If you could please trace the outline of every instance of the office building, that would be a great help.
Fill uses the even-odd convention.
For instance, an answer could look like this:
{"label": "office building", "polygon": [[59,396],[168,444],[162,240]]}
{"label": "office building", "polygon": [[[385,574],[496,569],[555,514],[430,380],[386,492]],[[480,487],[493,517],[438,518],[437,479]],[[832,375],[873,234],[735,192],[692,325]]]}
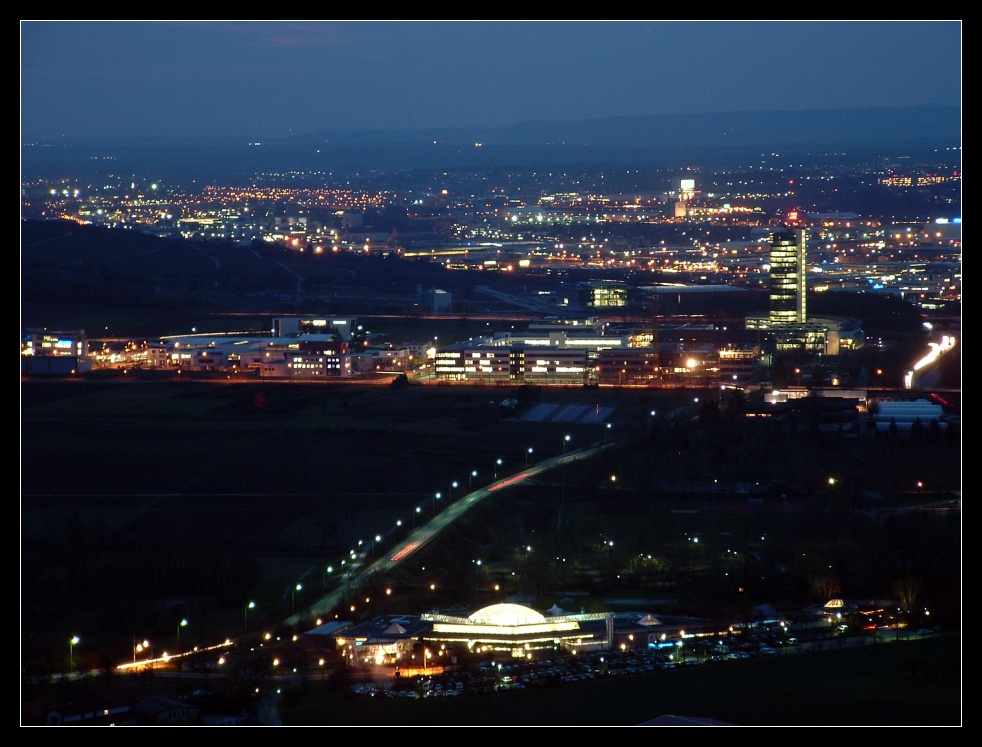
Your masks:
{"label": "office building", "polygon": [[769,309],[765,315],[749,315],[746,320],[747,330],[768,330],[777,352],[803,352],[820,356],[838,356],[842,350],[853,350],[863,346],[865,338],[858,320],[842,317],[826,316],[809,318],[807,311],[807,278],[806,245],[807,229],[785,227],[773,232],[769,239],[770,252]]}
{"label": "office building", "polygon": [[774,234],[771,239],[770,248],[770,295],[769,318],[772,325],[804,324],[807,320],[806,297],[807,286],[806,247],[806,229],[785,229]]}

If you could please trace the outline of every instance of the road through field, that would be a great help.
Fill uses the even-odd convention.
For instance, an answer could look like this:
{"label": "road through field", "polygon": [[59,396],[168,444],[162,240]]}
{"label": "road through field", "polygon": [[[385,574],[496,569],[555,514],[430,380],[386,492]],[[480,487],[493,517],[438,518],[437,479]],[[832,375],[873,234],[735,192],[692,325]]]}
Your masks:
{"label": "road through field", "polygon": [[366,550],[354,561],[359,564],[356,571],[348,576],[337,589],[322,597],[306,609],[293,614],[285,621],[287,625],[296,626],[307,615],[326,615],[332,611],[347,597],[356,591],[365,581],[392,571],[422,549],[441,532],[450,527],[468,511],[496,492],[520,484],[538,475],[574,462],[592,458],[605,450],[621,444],[613,442],[595,444],[545,460],[516,474],[508,476],[465,495],[409,534],[406,539],[387,550],[382,556],[366,561],[372,548]]}

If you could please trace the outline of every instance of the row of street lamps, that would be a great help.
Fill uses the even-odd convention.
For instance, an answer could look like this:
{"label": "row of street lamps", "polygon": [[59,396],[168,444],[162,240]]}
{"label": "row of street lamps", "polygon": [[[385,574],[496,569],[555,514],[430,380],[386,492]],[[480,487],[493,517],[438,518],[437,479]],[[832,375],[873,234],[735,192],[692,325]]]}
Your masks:
{"label": "row of street lamps", "polygon": [[[138,654],[150,651],[152,657],[152,647],[148,640],[138,642],[134,636],[133,645],[133,661],[136,662]],[[74,672],[74,649],[82,639],[75,634],[69,641],[70,665],[70,672]],[[256,601],[250,601],[244,606],[243,624],[244,632],[248,634],[248,618],[250,610],[256,609]],[[291,607],[294,615],[296,611],[296,593],[303,590],[302,583],[296,583],[291,589]],[[183,617],[177,624],[177,642],[180,647],[181,629],[188,626],[189,621]],[[493,467],[494,480],[497,481],[503,462],[502,458],[496,458]],[[475,469],[468,474],[468,490],[473,492],[473,481],[480,473]],[[528,469],[530,459],[536,451],[532,446],[525,451],[525,465]],[[375,535],[374,540],[371,544],[371,558],[375,560],[375,545],[382,540],[382,535]],[[450,483],[449,504],[453,502],[453,491],[459,487],[457,480]],[[567,433],[562,440],[563,456],[566,454],[567,445],[572,439]],[[438,492],[433,496],[432,511],[436,515],[436,502],[442,498],[442,494]],[[422,514],[422,508],[417,505],[413,510],[413,529],[415,530],[416,514]],[[325,564],[323,582],[326,587],[326,575],[334,570],[332,566]],[[526,559],[531,551],[530,546],[526,550]],[[401,526],[403,521],[397,520],[397,526]],[[356,558],[355,551],[352,551],[352,559]],[[359,547],[363,542],[359,541]]]}
{"label": "row of street lamps", "polygon": [[[442,492],[435,492],[431,500],[431,516],[435,516],[437,511],[436,506],[437,501],[442,500],[443,496]],[[497,481],[499,474],[499,468],[503,466],[503,458],[497,458],[493,465],[493,480]],[[475,469],[468,474],[468,491],[473,493],[473,481],[480,473]],[[450,485],[448,493],[448,504],[452,503],[454,491],[460,484],[454,480]],[[525,467],[528,468],[530,459],[535,452],[534,447],[528,447],[525,453]],[[412,510],[412,526],[415,531],[416,514],[422,513],[421,507],[417,506]],[[563,453],[565,457],[567,444],[573,439],[571,435],[565,434],[562,443]],[[381,536],[377,535],[371,547],[372,555],[374,561],[375,542],[381,541]],[[402,527],[402,520],[397,518],[396,527]],[[359,541],[359,546],[363,543]]]}
{"label": "row of street lamps", "polygon": [[[141,655],[145,652],[152,650],[149,640],[145,640],[138,642],[134,636],[132,648],[133,662],[136,663],[138,654]],[[70,673],[74,673],[74,648],[82,641],[79,635],[74,635],[69,639],[70,661]],[[187,618],[182,618],[177,625],[177,640],[179,645],[181,628],[185,627],[189,624]],[[254,607],[254,602],[249,604]]]}
{"label": "row of street lamps", "polygon": [[[152,646],[149,640],[138,641],[134,635],[132,646],[132,651],[133,663],[136,663],[138,655],[140,656],[149,651],[152,659]],[[79,635],[74,635],[69,639],[70,663],[70,673],[74,673],[74,648],[82,641]],[[182,618],[177,624],[177,642],[179,647],[181,628],[188,626],[189,622],[186,618]],[[249,604],[254,607],[254,602]]]}
{"label": "row of street lamps", "polygon": [[[303,585],[297,582],[291,589],[291,605],[292,613],[296,614],[296,607],[295,602],[296,592],[302,591]],[[244,608],[244,632],[248,633],[248,611],[256,607],[255,601],[250,601]],[[503,459],[497,458],[493,465],[493,480],[497,481],[499,474],[499,470],[503,465]],[[480,473],[475,469],[468,474],[468,491],[473,492],[473,481]],[[448,495],[448,504],[453,502],[454,490],[460,486],[456,480],[450,483]],[[382,535],[376,535],[371,543],[371,561],[375,560],[375,545],[382,540]],[[436,502],[442,499],[442,492],[436,492],[432,499],[432,515],[436,516]],[[525,465],[528,469],[530,459],[535,452],[534,447],[528,447],[525,453]],[[415,530],[416,520],[416,514],[422,514],[421,506],[415,506],[412,512],[412,520],[413,530]],[[567,433],[562,442],[563,456],[572,437]],[[322,583],[326,587],[326,574],[333,572],[333,566],[325,565]],[[180,627],[187,626],[187,620],[182,620],[178,627],[178,641],[180,636]],[[398,519],[395,527],[402,527],[402,519]],[[357,556],[353,549],[351,553],[352,562]],[[359,540],[358,545],[362,546],[363,542]],[[347,563],[343,559],[342,566]]]}

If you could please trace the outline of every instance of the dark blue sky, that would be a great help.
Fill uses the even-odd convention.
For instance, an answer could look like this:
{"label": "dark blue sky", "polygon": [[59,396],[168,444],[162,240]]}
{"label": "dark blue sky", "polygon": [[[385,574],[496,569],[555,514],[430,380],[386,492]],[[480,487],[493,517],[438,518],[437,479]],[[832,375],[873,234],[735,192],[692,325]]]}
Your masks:
{"label": "dark blue sky", "polygon": [[152,135],[229,136],[258,139],[330,129],[401,129],[502,126],[525,120],[565,121],[619,116],[738,111],[824,109],[934,104],[961,105],[961,21],[104,21],[21,21],[21,140]]}

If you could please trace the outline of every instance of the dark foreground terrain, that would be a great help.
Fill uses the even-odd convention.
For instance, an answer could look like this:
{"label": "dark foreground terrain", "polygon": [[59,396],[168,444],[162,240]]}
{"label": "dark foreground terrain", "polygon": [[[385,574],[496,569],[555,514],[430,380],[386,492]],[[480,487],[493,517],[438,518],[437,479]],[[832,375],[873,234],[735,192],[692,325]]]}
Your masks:
{"label": "dark foreground terrain", "polygon": [[[694,392],[499,389],[333,385],[25,381],[22,385],[21,573],[22,670],[28,675],[67,671],[71,636],[85,640],[71,651],[78,668],[97,669],[129,660],[135,636],[151,638],[160,647],[207,645],[242,632],[244,604],[257,601],[250,624],[274,625],[319,595],[329,565],[336,565],[361,538],[396,536],[396,522],[409,527],[466,490],[521,471],[527,463],[607,439],[619,443],[600,457],[501,491],[430,545],[420,562],[438,577],[437,592],[424,592],[411,567],[396,574],[397,593],[364,606],[359,615],[450,609],[473,611],[486,604],[492,581],[502,584],[495,598],[514,593],[535,597],[545,610],[569,588],[586,591],[592,613],[611,595],[669,599],[657,612],[716,618],[745,615],[755,603],[791,610],[835,597],[891,600],[897,581],[914,579],[917,609],[928,608],[937,624],[957,630],[961,616],[960,441],[927,434],[919,441],[866,434],[857,439],[740,416],[726,410],[690,408]],[[520,412],[538,402],[570,402],[612,408],[609,425],[522,421]],[[503,414],[488,402],[519,398],[519,412]],[[183,632],[175,626],[184,617],[192,622]]]}
{"label": "dark foreground terrain", "polygon": [[[295,726],[409,728],[463,727],[486,728],[628,727],[638,725],[665,725],[665,716],[707,721],[715,725],[808,727],[963,726],[962,645],[957,631],[920,639],[891,642],[888,636],[878,639],[848,637],[841,647],[830,642],[817,652],[808,644],[772,656],[636,674],[600,675],[589,681],[559,683],[457,697],[393,698],[353,694],[350,678],[309,672],[268,682],[266,686],[276,691],[258,724]],[[184,698],[202,708],[202,722],[221,713],[240,718],[244,712],[237,706],[218,708],[224,683],[214,678],[158,676],[150,679],[121,675],[110,678],[94,675],[69,683],[57,682],[22,702],[22,726],[42,723],[42,703],[120,703],[157,695]]]}
{"label": "dark foreground terrain", "polygon": [[357,697],[330,690],[313,680],[284,696],[279,707],[285,725],[541,727],[590,726],[634,726],[667,714],[716,721],[738,726],[962,726],[961,645],[958,634],[924,640],[810,651],[641,674],[603,677],[595,680],[457,698],[391,699]]}

